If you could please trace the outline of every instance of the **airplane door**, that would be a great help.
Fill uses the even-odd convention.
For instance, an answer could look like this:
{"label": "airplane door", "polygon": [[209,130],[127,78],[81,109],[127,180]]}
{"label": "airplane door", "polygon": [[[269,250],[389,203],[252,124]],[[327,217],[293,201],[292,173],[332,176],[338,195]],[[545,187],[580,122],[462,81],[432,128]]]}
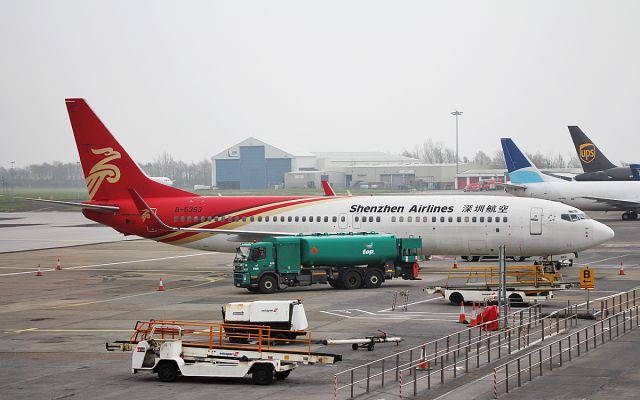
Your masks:
{"label": "airplane door", "polygon": [[361,227],[361,221],[360,223],[362,216],[359,214],[353,214],[352,217],[353,218],[352,227],[355,229],[360,229]]}
{"label": "airplane door", "polygon": [[530,215],[530,235],[542,235],[542,208],[531,208]]}
{"label": "airplane door", "polygon": [[347,229],[348,227],[348,221],[347,214],[343,213],[341,214],[339,214],[339,228],[342,229]]}

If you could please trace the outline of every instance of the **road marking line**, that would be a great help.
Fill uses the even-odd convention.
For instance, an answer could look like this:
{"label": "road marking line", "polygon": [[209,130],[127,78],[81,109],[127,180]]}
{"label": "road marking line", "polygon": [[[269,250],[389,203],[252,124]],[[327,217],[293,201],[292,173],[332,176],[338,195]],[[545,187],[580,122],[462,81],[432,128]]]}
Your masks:
{"label": "road marking line", "polygon": [[[107,263],[96,264],[80,266],[70,267],[63,267],[63,270],[71,270],[98,267],[118,265],[140,263],[166,260],[183,258],[200,256],[204,255],[208,255],[219,254],[216,252],[207,252],[205,253],[198,253],[185,255],[165,257],[139,260],[126,261]],[[28,274],[32,274],[33,272],[31,269],[30,271],[18,272],[12,273],[0,274],[0,277],[4,276],[8,276]],[[48,269],[43,269],[42,272],[54,271],[56,267]]]}
{"label": "road marking line", "polygon": [[[618,256],[610,257],[603,259],[591,262],[587,264],[593,264],[594,264],[613,259],[621,258],[629,256],[631,254],[625,254]],[[588,265],[586,264],[588,263],[576,263],[579,265]]]}
{"label": "road marking line", "polygon": [[[415,302],[411,303],[408,303],[407,306],[428,302],[443,298],[442,296],[438,296],[438,297],[428,299]],[[383,312],[392,310],[392,308],[388,308],[378,311],[379,312]],[[404,306],[404,304],[399,304],[401,305],[397,305],[396,308],[403,308]]]}
{"label": "road marking line", "polygon": [[23,333],[42,332],[48,333],[54,332],[52,333],[59,332],[134,332],[130,329],[70,329],[51,329],[29,328],[25,328],[27,329],[22,329],[5,331],[6,334],[15,333],[19,334]]}
{"label": "road marking line", "polygon": [[[109,299],[99,300],[87,302],[69,304],[58,306],[52,308],[60,308],[75,307],[84,305],[105,303],[130,298],[143,296],[153,294],[162,293],[157,290],[154,291],[141,293]],[[174,288],[165,289],[164,293],[165,292],[175,291],[184,289],[197,287],[202,286],[220,281],[225,278],[209,278],[206,282],[185,286]]]}

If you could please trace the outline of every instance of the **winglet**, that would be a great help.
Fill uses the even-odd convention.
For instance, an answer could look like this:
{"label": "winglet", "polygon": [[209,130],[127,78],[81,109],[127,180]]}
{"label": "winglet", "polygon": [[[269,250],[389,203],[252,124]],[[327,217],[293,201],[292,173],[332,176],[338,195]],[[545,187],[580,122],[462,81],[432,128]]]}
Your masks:
{"label": "winglet", "polygon": [[335,191],[333,189],[327,180],[321,180],[324,191],[324,195],[326,196],[335,197],[336,195]]}

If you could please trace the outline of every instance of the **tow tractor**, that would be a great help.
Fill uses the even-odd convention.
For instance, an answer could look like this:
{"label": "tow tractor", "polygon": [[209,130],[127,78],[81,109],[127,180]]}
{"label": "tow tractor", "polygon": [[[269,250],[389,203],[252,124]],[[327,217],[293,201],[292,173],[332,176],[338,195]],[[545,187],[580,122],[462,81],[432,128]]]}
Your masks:
{"label": "tow tractor", "polygon": [[279,340],[280,332],[267,326],[253,325],[236,325],[207,322],[153,320],[147,322],[138,321],[129,340],[106,343],[107,351],[133,351],[131,371],[135,374],[141,371],[156,373],[162,382],[173,382],[179,375],[186,376],[240,378],[250,374],[255,385],[269,385],[275,380],[284,380],[299,364],[332,364],[342,360],[341,355],[324,353],[311,352],[311,334],[302,339],[286,339],[289,344],[286,350],[272,348]]}
{"label": "tow tractor", "polygon": [[[428,287],[423,290],[428,294],[440,294],[454,305],[458,305],[462,302],[484,302],[489,303],[496,302],[498,298],[499,282],[499,271],[497,266],[484,266],[480,267],[466,267],[450,269],[444,286]],[[571,287],[572,283],[564,283],[562,276],[553,265],[534,265],[530,266],[506,266],[506,289],[509,302],[513,305],[521,305],[535,301],[542,301],[552,299],[554,290],[558,291]]]}

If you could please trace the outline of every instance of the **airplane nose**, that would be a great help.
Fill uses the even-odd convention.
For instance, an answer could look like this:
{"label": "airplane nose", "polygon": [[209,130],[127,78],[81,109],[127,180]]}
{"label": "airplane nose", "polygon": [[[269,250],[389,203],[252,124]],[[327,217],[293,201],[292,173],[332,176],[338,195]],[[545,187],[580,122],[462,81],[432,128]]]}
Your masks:
{"label": "airplane nose", "polygon": [[610,240],[614,238],[615,234],[611,228],[604,224],[594,220],[592,220],[593,224],[593,240],[595,245],[600,244]]}

